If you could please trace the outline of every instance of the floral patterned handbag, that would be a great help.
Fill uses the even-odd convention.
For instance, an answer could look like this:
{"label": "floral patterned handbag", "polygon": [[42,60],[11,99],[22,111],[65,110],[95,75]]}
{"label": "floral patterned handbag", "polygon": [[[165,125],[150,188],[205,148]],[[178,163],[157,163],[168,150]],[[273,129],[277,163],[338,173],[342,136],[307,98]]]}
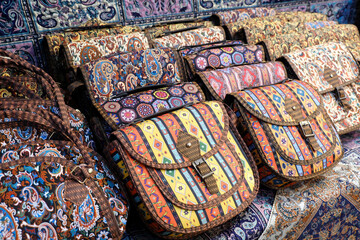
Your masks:
{"label": "floral patterned handbag", "polygon": [[66,40],[60,49],[59,57],[60,63],[60,69],[63,73],[67,75],[66,80],[65,86],[70,83],[75,81],[75,72],[77,68],[81,65],[86,63],[97,59],[101,57],[121,52],[137,51],[149,48],[149,44],[148,40],[143,32],[132,32],[134,33],[112,35],[106,36],[96,37],[80,40],[70,42]]}
{"label": "floral patterned handbag", "polygon": [[333,125],[325,112],[321,95],[306,82],[294,81],[259,87],[251,88],[227,95],[225,102],[229,104],[239,117],[238,128],[249,148],[258,166],[261,183],[272,188],[279,188],[292,185],[299,181],[305,180],[316,177],[332,168],[341,158],[343,154],[343,150],[340,139]]}
{"label": "floral patterned handbag", "polygon": [[267,62],[265,63],[261,63],[248,65],[238,66],[235,67],[198,72],[198,76],[196,79],[205,91],[206,96],[209,98],[221,101],[225,98],[226,94],[236,92],[245,88],[253,87],[277,83],[283,81],[288,77],[284,65],[280,62]]}
{"label": "floral patterned handbag", "polygon": [[221,224],[237,215],[247,207],[258,192],[258,177],[256,167],[244,144],[233,125],[233,119],[227,115],[224,105],[218,101],[200,103],[178,109],[120,129],[113,133],[115,140],[107,148],[107,158],[119,172],[130,191],[142,219],[151,230],[158,235],[165,238],[179,238],[186,239]]}
{"label": "floral patterned handbag", "polygon": [[120,26],[111,24],[106,24],[104,25],[100,24],[92,25],[90,26],[83,26],[78,28],[68,29],[65,31],[60,33],[56,33],[44,36],[43,44],[43,48],[45,53],[47,65],[47,69],[52,77],[53,77],[59,82],[63,82],[62,76],[63,74],[59,71],[59,67],[58,63],[59,59],[59,54],[60,46],[67,42],[72,43],[70,42],[89,39],[96,37],[103,37],[111,35],[124,34],[129,34],[135,32],[139,32],[140,28],[137,26]]}
{"label": "floral patterned handbag", "polygon": [[171,48],[178,49],[182,47],[189,46],[194,46],[196,45],[207,44],[226,40],[226,36],[223,28],[218,26],[214,26],[216,27],[199,28],[182,32],[175,33],[166,35],[162,37],[155,38],[151,40],[152,47],[157,48]]}
{"label": "floral patterned handbag", "polygon": [[[15,91],[22,91],[22,99],[13,97],[0,98],[0,133],[1,139],[0,160],[0,208],[2,236],[8,239],[39,238],[65,239],[66,238],[96,239],[106,238],[121,239],[127,219],[127,201],[123,190],[103,163],[103,159],[91,149],[85,146],[73,125],[72,110],[65,105],[63,97],[55,83],[45,72],[22,59],[4,58],[5,64],[22,68],[29,72],[33,70],[33,74],[25,76],[14,76],[15,80],[21,81],[33,76],[37,83],[44,88],[44,92],[49,99],[42,99],[37,95],[31,95],[28,88],[16,88]],[[1,77],[2,82],[9,81],[13,78],[6,77]],[[61,139],[55,141],[50,138]]]}
{"label": "floral patterned handbag", "polygon": [[244,21],[244,20],[252,18],[270,16],[275,16],[277,13],[275,9],[271,8],[258,7],[256,8],[246,8],[227,11],[218,12],[210,17],[210,20],[217,26],[223,26],[229,23],[238,22]]}
{"label": "floral patterned handbag", "polygon": [[359,67],[356,61],[343,43],[337,43],[333,42],[307,48],[297,51],[291,53],[285,54],[283,59],[286,64],[291,67],[294,76],[302,81],[310,84],[320,92],[324,100],[324,106],[327,113],[335,125],[336,131],[340,134],[344,134],[359,128],[360,126],[360,92]]}

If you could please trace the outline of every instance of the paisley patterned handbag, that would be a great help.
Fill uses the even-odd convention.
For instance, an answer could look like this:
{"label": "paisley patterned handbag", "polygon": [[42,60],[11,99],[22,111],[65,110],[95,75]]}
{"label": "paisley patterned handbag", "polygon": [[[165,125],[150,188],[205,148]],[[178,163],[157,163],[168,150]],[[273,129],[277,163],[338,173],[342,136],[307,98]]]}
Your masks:
{"label": "paisley patterned handbag", "polygon": [[149,48],[149,44],[148,40],[143,32],[132,32],[134,33],[112,35],[100,37],[95,37],[87,39],[69,42],[65,41],[64,45],[60,49],[59,57],[61,66],[62,73],[67,75],[65,85],[74,81],[75,74],[75,70],[81,65],[86,63],[97,59],[101,57],[121,52],[138,51]]}
{"label": "paisley patterned handbag", "polygon": [[257,7],[259,8],[246,8],[227,11],[218,12],[210,17],[210,20],[217,26],[222,26],[227,24],[230,23],[243,21],[247,19],[258,17],[273,16],[277,13],[275,9],[271,8]]}
{"label": "paisley patterned handbag", "polygon": [[81,27],[74,29],[68,29],[64,32],[51,34],[44,37],[43,44],[43,48],[45,53],[47,65],[48,70],[52,77],[54,77],[58,82],[62,82],[63,74],[59,70],[58,62],[59,60],[59,54],[60,46],[66,42],[70,43],[74,41],[84,40],[89,39],[96,37],[103,37],[113,35],[123,34],[127,34],[140,31],[140,28],[137,26],[122,26],[103,25],[96,27]]}
{"label": "paisley patterned handbag", "polygon": [[2,235],[7,239],[46,239],[95,239],[107,238],[120,239],[124,231],[127,218],[127,201],[122,188],[116,181],[104,164],[102,158],[91,149],[85,146],[78,134],[79,131],[71,126],[79,119],[68,117],[73,115],[74,111],[65,105],[63,97],[55,82],[45,72],[22,59],[21,58],[1,58],[6,65],[16,66],[27,71],[33,71],[33,74],[25,76],[1,77],[0,82],[21,81],[33,76],[37,83],[42,86],[48,99],[42,99],[37,95],[31,96],[30,92],[23,88],[17,88],[13,91],[22,91],[23,98],[8,97],[0,99],[0,140],[1,144],[0,155],[0,213],[1,217],[0,226]]}
{"label": "paisley patterned handbag", "polygon": [[119,129],[113,133],[116,140],[111,143],[107,149],[109,162],[116,164],[120,175],[130,190],[142,219],[151,230],[158,235],[165,238],[179,238],[186,239],[221,224],[237,215],[247,207],[254,198],[258,190],[258,180],[257,169],[246,147],[237,132],[222,103],[213,101],[200,103],[186,107]]}
{"label": "paisley patterned handbag", "polygon": [[341,158],[343,154],[343,150],[339,136],[324,110],[321,96],[307,82],[293,81],[249,89],[230,94],[225,100],[239,116],[239,124],[238,128],[253,155],[258,167],[261,183],[272,188],[279,188],[292,185],[299,181],[316,177],[332,168]]}
{"label": "paisley patterned handbag", "polygon": [[185,20],[166,22],[164,25],[160,24],[156,26],[148,28],[147,27],[144,31],[148,39],[151,39],[174,33],[179,32],[195,29],[203,27],[211,27],[213,26],[212,22],[208,21],[204,21],[201,19],[185,19]]}
{"label": "paisley patterned handbag", "polygon": [[258,45],[245,45],[231,44],[225,43],[221,46],[213,46],[205,48],[198,52],[194,54],[185,56],[185,61],[189,78],[192,79],[194,74],[197,72],[205,71],[209,69],[218,69],[241,65],[259,63],[265,61],[265,56],[263,47]]}
{"label": "paisley patterned handbag", "polygon": [[319,91],[324,99],[324,106],[327,112],[334,124],[336,129],[339,134],[344,134],[359,128],[360,126],[360,94],[359,67],[356,61],[343,43],[333,43],[333,42],[307,48],[284,55],[284,62],[289,65],[294,72],[293,74],[300,80],[310,84]]}
{"label": "paisley patterned handbag", "polygon": [[216,26],[217,27],[200,28],[176,33],[153,39],[151,40],[153,48],[173,48],[178,49],[182,47],[189,46],[193,46],[203,44],[207,44],[222,41],[226,39],[225,33],[222,27]]}
{"label": "paisley patterned handbag", "polygon": [[318,28],[320,29],[315,29],[311,31],[307,30],[300,33],[295,33],[279,35],[272,38],[268,38],[261,43],[265,48],[270,59],[273,61],[285,54],[308,47],[323,44],[332,41],[338,41],[338,35],[333,31],[329,31],[324,28]]}
{"label": "paisley patterned handbag", "polygon": [[355,59],[359,64],[360,60],[360,41],[358,42],[347,42],[346,45],[348,49],[352,54]]}
{"label": "paisley patterned handbag", "polygon": [[264,85],[272,84],[280,82],[287,78],[287,74],[284,65],[280,62],[266,62],[268,63],[263,63],[233,67],[229,68],[213,70],[198,72],[198,76],[196,79],[199,83],[206,90],[205,94],[210,98],[215,99],[220,101],[224,99],[227,94],[231,93],[236,92],[245,88],[254,87]]}
{"label": "paisley patterned handbag", "polygon": [[166,48],[159,48],[157,49],[150,49],[137,52],[125,53],[112,56],[88,63],[81,67],[82,77],[84,80],[92,103],[97,110],[112,128],[116,129],[120,126],[148,116],[170,108],[178,107],[185,104],[197,102],[204,100],[203,94],[200,88],[194,83],[180,83],[184,78],[183,68],[180,61],[177,52]]}

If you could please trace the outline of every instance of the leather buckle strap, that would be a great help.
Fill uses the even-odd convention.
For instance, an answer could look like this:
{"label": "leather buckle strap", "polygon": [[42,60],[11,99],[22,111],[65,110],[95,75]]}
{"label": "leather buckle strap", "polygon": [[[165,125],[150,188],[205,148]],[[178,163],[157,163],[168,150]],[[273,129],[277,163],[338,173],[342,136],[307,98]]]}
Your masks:
{"label": "leather buckle strap", "polygon": [[336,87],[335,90],[337,98],[342,101],[342,100],[346,100],[346,95],[344,90],[343,87]]}
{"label": "leather buckle strap", "polygon": [[311,125],[309,121],[301,121],[299,124],[302,132],[304,136],[304,137],[308,138],[310,137],[314,137],[315,135],[312,129]]}
{"label": "leather buckle strap", "polygon": [[[87,183],[86,182],[91,174],[94,174],[94,169],[92,168],[88,168],[83,165],[77,165],[72,169],[70,173],[70,177],[81,184]],[[87,173],[84,172],[87,171]]]}
{"label": "leather buckle strap", "polygon": [[[192,162],[192,165],[201,178],[204,179],[214,174],[214,173],[210,167],[207,162],[204,158],[201,158]],[[211,171],[203,175],[199,169],[198,166],[202,164],[203,163],[207,164],[206,165],[210,170]]]}

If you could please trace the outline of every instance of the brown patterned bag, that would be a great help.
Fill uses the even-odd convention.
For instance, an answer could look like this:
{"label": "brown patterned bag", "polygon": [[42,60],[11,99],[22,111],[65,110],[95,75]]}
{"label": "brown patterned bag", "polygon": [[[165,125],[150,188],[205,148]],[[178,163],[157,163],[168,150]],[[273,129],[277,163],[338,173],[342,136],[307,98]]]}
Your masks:
{"label": "brown patterned bag", "polygon": [[64,41],[70,42],[74,41],[83,40],[95,37],[100,37],[112,35],[128,33],[137,32],[141,30],[138,26],[122,26],[114,24],[105,24],[98,20],[97,21],[91,20],[82,26],[74,28],[67,29],[64,31],[59,33],[55,33],[44,36],[43,47],[46,58],[47,65],[47,69],[51,76],[54,77],[57,82],[63,82],[63,73],[59,71],[59,54],[60,46],[66,42]]}

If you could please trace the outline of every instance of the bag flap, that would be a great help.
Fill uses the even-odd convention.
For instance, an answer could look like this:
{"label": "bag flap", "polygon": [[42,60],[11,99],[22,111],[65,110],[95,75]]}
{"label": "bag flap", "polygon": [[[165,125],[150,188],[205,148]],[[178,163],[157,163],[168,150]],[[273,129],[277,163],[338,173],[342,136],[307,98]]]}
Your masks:
{"label": "bag flap", "polygon": [[65,52],[67,60],[69,67],[75,68],[81,65],[100,58],[100,57],[109,55],[114,53],[121,52],[138,51],[149,48],[148,40],[143,32],[133,32],[135,33],[113,35],[100,37],[96,37],[88,39],[71,42],[65,40],[64,47]]}
{"label": "bag flap", "polygon": [[321,45],[310,47],[290,53],[284,55],[299,79],[310,84],[321,93],[324,93],[332,91],[337,87],[347,85],[355,81],[359,78],[359,66],[347,48],[343,43],[338,43],[332,42]]}
{"label": "bag flap", "polygon": [[216,42],[225,40],[226,36],[224,31],[222,27],[215,26],[217,27],[201,28],[177,33],[162,37],[153,39],[153,47],[165,47],[178,49],[185,46],[191,46],[196,45]]}
{"label": "bag flap", "polygon": [[[183,167],[190,166],[191,162],[179,153],[176,147],[179,131],[186,132],[195,137],[199,140],[201,153],[202,157],[208,158],[218,150],[224,142],[229,130],[229,120],[223,105],[216,102],[204,102],[169,113],[132,125],[120,129],[113,133],[120,141],[125,148],[131,155],[136,160],[149,167],[169,169],[177,169]],[[183,126],[182,119],[187,124]],[[166,155],[168,160],[164,160]]]}
{"label": "bag flap", "polygon": [[[215,206],[235,193],[242,184],[246,192],[245,200],[253,193],[257,180],[256,172],[244,149],[245,145],[240,145],[232,131],[229,131],[229,119],[223,104],[213,101],[200,103],[187,107],[118,130],[113,133],[121,143],[125,153],[125,161],[131,171],[139,169],[135,165],[143,169],[145,174],[150,174],[150,179],[173,204],[189,210],[197,210]],[[193,164],[198,161],[206,162],[209,169],[213,172],[214,182],[218,189],[216,193],[211,193],[209,185],[206,181],[207,177],[202,176]],[[140,174],[132,172],[137,176]]]}
{"label": "bag flap", "polygon": [[160,48],[156,49],[152,49],[142,50],[138,52],[121,53],[104,58],[85,64],[80,68],[83,76],[91,95],[97,103],[102,104],[114,97],[118,96],[126,92],[139,88],[152,85],[167,84],[172,84],[181,82],[183,78],[183,71],[181,63],[176,52],[170,49],[165,49]]}
{"label": "bag flap", "polygon": [[119,126],[149,117],[162,111],[167,111],[171,109],[180,107],[184,105],[194,104],[205,100],[204,94],[199,86],[195,83],[187,82],[189,83],[184,83],[176,84],[172,86],[143,91],[131,94],[121,97],[113,98],[108,101],[104,101],[101,105],[95,105],[105,119],[113,129],[117,129]]}
{"label": "bag flap", "polygon": [[266,62],[268,63],[263,63],[248,65],[238,66],[229,68],[207,71],[199,72],[198,74],[213,96],[220,100],[224,99],[227,94],[233,93],[246,88],[259,86],[273,84],[280,82],[287,79],[287,74],[284,65],[280,62]]}
{"label": "bag flap", "polygon": [[322,105],[322,99],[316,91],[306,83],[294,80],[284,83],[260,87],[252,89],[247,89],[230,95],[238,99],[242,106],[252,114],[263,121],[274,124],[281,125],[296,125],[300,122],[309,120],[318,114]]}
{"label": "bag flap", "polygon": [[265,55],[263,47],[259,45],[241,45],[237,46],[226,46],[214,48],[206,49],[199,52],[195,54],[191,55],[185,57],[193,73],[201,71],[205,71],[207,69],[216,69],[247,64],[251,64],[263,62],[265,61]]}

